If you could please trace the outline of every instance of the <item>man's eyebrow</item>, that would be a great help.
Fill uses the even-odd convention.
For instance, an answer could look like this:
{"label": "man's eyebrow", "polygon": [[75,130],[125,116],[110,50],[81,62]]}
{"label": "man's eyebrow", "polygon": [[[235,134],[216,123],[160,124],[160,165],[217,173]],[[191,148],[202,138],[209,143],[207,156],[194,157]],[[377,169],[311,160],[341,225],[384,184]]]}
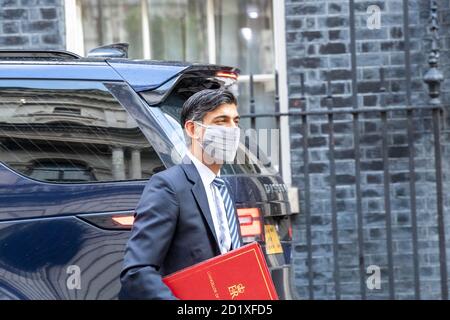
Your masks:
{"label": "man's eyebrow", "polygon": [[229,116],[225,115],[220,115],[215,117],[214,116],[213,121],[216,120],[221,120],[225,119],[230,118]]}
{"label": "man's eyebrow", "polygon": [[[226,115],[220,115],[215,117],[214,116],[213,121],[218,120],[222,120],[226,119],[231,118],[230,116]],[[240,118],[239,114],[238,116],[233,117],[233,119],[240,119]]]}

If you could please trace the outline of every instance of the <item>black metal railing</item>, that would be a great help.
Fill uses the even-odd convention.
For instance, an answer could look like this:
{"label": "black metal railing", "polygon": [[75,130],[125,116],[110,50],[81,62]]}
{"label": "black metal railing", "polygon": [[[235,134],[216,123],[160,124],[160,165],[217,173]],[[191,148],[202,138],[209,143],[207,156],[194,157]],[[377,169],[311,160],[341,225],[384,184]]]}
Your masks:
{"label": "black metal railing", "polygon": [[[328,71],[326,81],[325,107],[312,105],[308,110],[304,73],[300,73],[300,98],[295,99],[297,103],[284,113],[280,111],[278,75],[275,72],[275,91],[274,112],[257,113],[253,76],[250,76],[250,114],[241,114],[241,118],[250,118],[250,128],[255,129],[257,118],[275,118],[275,129],[280,129],[281,119],[287,117],[290,123],[300,123],[289,127],[290,134],[301,135],[301,156],[296,163],[290,163],[292,174],[301,177],[302,187],[299,191],[305,236],[306,264],[307,270],[301,274],[307,281],[307,297],[315,299],[315,274],[313,266],[313,227],[312,210],[315,190],[311,184],[310,164],[315,162],[310,157],[310,137],[318,135],[310,130],[310,124],[319,124],[324,128],[320,134],[328,142],[323,147],[327,153],[328,171],[321,173],[327,176],[330,208],[327,214],[331,215],[331,238],[327,241],[331,244],[333,294],[336,299],[341,299],[343,295],[342,266],[340,262],[341,248],[339,227],[338,178],[337,169],[339,150],[336,144],[337,136],[343,134],[335,129],[344,122],[351,129],[345,134],[351,136],[353,156],[345,158],[353,163],[354,208],[342,214],[355,216],[355,226],[357,261],[355,268],[358,272],[359,292],[361,299],[367,299],[368,293],[366,268],[369,254],[365,238],[367,212],[363,206],[365,181],[365,162],[375,159],[383,164],[377,169],[381,175],[382,194],[379,201],[384,220],[386,266],[384,270],[387,280],[387,297],[394,300],[400,292],[396,275],[396,268],[406,266],[396,264],[394,216],[397,210],[393,204],[392,194],[396,186],[393,178],[398,170],[391,169],[390,162],[396,158],[389,153],[397,147],[407,164],[401,173],[406,177],[402,180],[408,187],[407,201],[410,226],[411,258],[412,275],[407,279],[413,283],[414,299],[422,299],[424,278],[421,273],[422,254],[420,244],[430,240],[419,235],[418,185],[424,168],[417,165],[416,146],[427,142],[418,142],[419,137],[432,140],[432,152],[426,155],[426,161],[432,161],[432,177],[425,179],[427,183],[432,183],[433,191],[426,195],[435,208],[427,210],[432,213],[437,232],[437,249],[439,272],[439,291],[442,299],[448,299],[448,278],[446,249],[445,198],[444,187],[448,181],[444,181],[443,155],[444,145],[449,145],[450,130],[446,126],[450,121],[448,114],[450,107],[440,101],[440,84],[444,78],[438,67],[439,53],[437,0],[430,1],[430,35],[431,47],[428,59],[429,67],[422,80],[428,85],[429,103],[412,102],[412,67],[411,60],[409,11],[408,0],[403,0],[403,34],[405,101],[404,105],[389,105],[385,99],[389,94],[385,67],[379,68],[379,83],[377,93],[379,107],[361,107],[359,103],[355,11],[355,0],[348,0],[349,10],[349,32],[350,38],[348,46],[350,56],[351,108],[335,107],[332,89],[332,79]],[[369,134],[376,135],[380,153],[371,157],[365,154],[365,139]],[[367,121],[376,122],[380,126],[369,133],[364,126]],[[400,138],[405,143],[395,143],[393,135]],[[394,124],[400,120],[403,124],[400,128]],[[279,146],[284,145],[280,135]]]}
{"label": "black metal railing", "polygon": [[[300,118],[302,140],[304,189],[299,191],[303,200],[302,213],[305,217],[307,257],[308,265],[309,298],[314,300],[314,278],[312,265],[311,206],[311,187],[309,167],[310,162],[308,150],[309,133],[307,128],[310,122],[310,117],[323,116],[328,124],[329,183],[332,223],[332,248],[334,264],[333,274],[336,300],[341,298],[340,287],[340,279],[338,225],[336,195],[336,184],[335,136],[334,127],[336,115],[348,114],[352,116],[353,132],[355,172],[356,219],[360,290],[361,298],[366,299],[366,269],[364,243],[364,232],[361,181],[361,150],[359,142],[361,138],[361,131],[360,122],[365,120],[365,115],[371,115],[370,120],[378,119],[381,123],[381,144],[383,168],[383,186],[388,274],[389,298],[394,299],[396,295],[394,273],[393,240],[391,198],[391,174],[389,166],[389,147],[388,140],[390,119],[398,119],[399,115],[403,114],[407,124],[403,134],[407,140],[409,171],[409,193],[411,226],[412,230],[411,235],[414,277],[415,298],[420,299],[420,285],[418,231],[416,196],[416,180],[414,146],[414,138],[415,132],[413,123],[415,119],[429,116],[432,120],[432,128],[429,133],[433,135],[434,147],[437,215],[437,223],[439,239],[439,258],[441,269],[441,292],[443,300],[448,298],[446,246],[444,214],[443,177],[441,142],[443,113],[446,107],[441,105],[430,106],[421,106],[379,107],[359,109],[329,109],[315,111],[293,110],[286,112],[281,112],[253,114],[242,114],[241,117],[254,119],[264,117],[276,117],[278,125],[280,117]],[[300,168],[292,167],[292,170],[298,172]]]}

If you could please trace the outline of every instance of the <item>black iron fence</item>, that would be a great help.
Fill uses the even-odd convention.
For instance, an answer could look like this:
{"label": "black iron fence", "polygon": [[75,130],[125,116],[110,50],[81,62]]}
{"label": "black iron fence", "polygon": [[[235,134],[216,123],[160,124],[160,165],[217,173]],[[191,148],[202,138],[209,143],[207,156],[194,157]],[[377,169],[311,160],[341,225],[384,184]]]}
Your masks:
{"label": "black iron fence", "polygon": [[[407,191],[410,233],[412,274],[409,279],[412,284],[413,298],[422,299],[421,247],[419,242],[428,240],[419,236],[417,183],[421,181],[416,167],[418,139],[428,136],[432,144],[432,152],[427,159],[433,160],[432,169],[433,177],[427,179],[432,182],[434,191],[427,195],[429,201],[434,203],[432,213],[437,230],[438,246],[437,250],[439,273],[439,290],[441,299],[448,299],[448,283],[445,211],[446,196],[444,192],[446,182],[443,161],[443,149],[450,136],[447,127],[449,106],[443,104],[439,99],[439,84],[444,79],[437,67],[439,52],[437,44],[437,1],[431,1],[431,24],[432,43],[429,59],[429,70],[424,77],[424,81],[429,85],[430,104],[426,105],[412,102],[411,85],[411,69],[408,0],[403,0],[403,17],[405,76],[405,90],[406,102],[404,106],[386,106],[385,99],[386,94],[385,68],[379,68],[379,107],[369,107],[359,108],[358,103],[358,84],[355,27],[355,4],[353,0],[349,0],[349,17],[352,101],[353,108],[334,108],[331,90],[332,79],[327,78],[326,108],[318,108],[314,110],[306,110],[305,103],[301,103],[301,107],[284,112],[280,112],[278,89],[275,94],[274,113],[256,113],[252,75],[250,79],[250,113],[241,115],[242,118],[250,118],[250,126],[255,130],[257,118],[276,118],[276,128],[280,130],[280,119],[287,116],[290,122],[299,122],[299,132],[293,132],[294,125],[290,131],[291,135],[300,132],[302,155],[300,162],[291,164],[292,174],[302,175],[302,188],[299,192],[299,196],[302,201],[301,210],[305,222],[306,272],[308,298],[314,299],[315,278],[313,265],[312,216],[313,199],[311,183],[310,134],[310,124],[319,123],[323,129],[320,133],[325,136],[328,166],[326,172],[328,184],[331,221],[332,277],[335,299],[341,299],[343,295],[341,276],[338,204],[337,188],[339,184],[336,164],[342,155],[336,149],[336,128],[344,122],[348,125],[353,143],[350,159],[354,162],[353,180],[355,209],[346,214],[356,214],[355,233],[356,237],[359,296],[363,299],[368,298],[366,249],[365,242],[365,224],[363,202],[364,197],[362,185],[366,184],[362,162],[367,160],[367,155],[363,154],[361,143],[365,140],[367,133],[363,124],[369,120],[381,124],[374,131],[380,152],[377,156],[383,164],[380,168],[382,189],[381,203],[384,219],[386,264],[385,271],[388,286],[387,297],[394,300],[397,296],[397,287],[394,238],[393,219],[392,192],[396,182],[390,167],[390,160],[396,157],[390,154],[394,147],[401,151],[401,157],[407,161],[407,167],[403,174],[403,181],[409,186]],[[306,101],[304,75],[300,74],[302,102]],[[277,89],[279,75],[275,75]],[[406,265],[403,261],[400,268]],[[394,133],[397,140],[393,139]]]}
{"label": "black iron fence", "polygon": [[326,120],[328,131],[329,181],[332,224],[332,242],[334,266],[333,272],[336,298],[341,299],[340,282],[339,249],[336,187],[335,130],[335,117],[341,115],[350,115],[352,125],[354,148],[356,212],[357,218],[357,239],[359,270],[360,293],[362,300],[366,298],[366,284],[367,278],[364,247],[363,222],[361,163],[361,122],[367,118],[380,120],[381,126],[381,144],[383,167],[383,187],[386,236],[386,248],[388,259],[388,270],[389,298],[395,298],[394,266],[393,252],[391,204],[391,176],[389,164],[389,120],[394,119],[404,119],[406,124],[404,132],[407,142],[409,189],[412,252],[413,256],[414,284],[414,295],[416,299],[421,299],[419,263],[418,229],[416,202],[416,185],[415,150],[415,122],[428,118],[431,120],[430,134],[432,134],[437,211],[436,215],[439,239],[439,254],[442,299],[448,299],[448,286],[445,225],[444,220],[444,208],[442,152],[442,140],[445,106],[436,106],[417,106],[355,109],[332,109],[316,111],[299,111],[295,110],[284,113],[279,112],[260,114],[245,114],[240,117],[255,119],[263,117],[276,117],[278,125],[280,117],[300,118],[303,154],[303,163],[301,168],[292,167],[293,172],[302,169],[304,180],[304,189],[300,191],[300,198],[304,200],[301,214],[305,215],[306,227],[306,243],[308,255],[308,264],[309,298],[313,299],[314,278],[312,265],[311,216],[311,187],[309,167],[310,161],[308,151],[309,147],[308,130],[311,116],[317,121],[318,117],[322,117]]}

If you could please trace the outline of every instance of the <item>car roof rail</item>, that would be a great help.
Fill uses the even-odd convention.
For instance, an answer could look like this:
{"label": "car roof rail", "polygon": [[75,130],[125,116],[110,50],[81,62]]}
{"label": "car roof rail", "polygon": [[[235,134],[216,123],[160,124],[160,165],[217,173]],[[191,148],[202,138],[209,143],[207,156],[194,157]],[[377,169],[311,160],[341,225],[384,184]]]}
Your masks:
{"label": "car roof rail", "polygon": [[97,47],[89,51],[87,55],[88,58],[128,58],[128,52],[129,44],[127,43],[115,43],[113,44]]}
{"label": "car roof rail", "polygon": [[55,59],[71,60],[80,59],[82,57],[72,52],[61,50],[30,50],[8,49],[0,49],[0,60],[13,60],[11,59],[28,60]]}

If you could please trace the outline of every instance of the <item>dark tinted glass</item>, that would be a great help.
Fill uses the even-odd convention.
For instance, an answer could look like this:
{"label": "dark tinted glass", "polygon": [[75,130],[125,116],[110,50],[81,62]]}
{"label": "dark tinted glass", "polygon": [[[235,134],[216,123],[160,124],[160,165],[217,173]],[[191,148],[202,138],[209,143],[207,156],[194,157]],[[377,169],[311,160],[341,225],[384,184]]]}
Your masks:
{"label": "dark tinted glass", "polygon": [[66,81],[41,81],[9,80],[0,82],[0,161],[16,171],[38,180],[62,183],[146,179],[154,173],[161,170],[162,164],[158,156],[133,119],[108,91],[102,83]]}

